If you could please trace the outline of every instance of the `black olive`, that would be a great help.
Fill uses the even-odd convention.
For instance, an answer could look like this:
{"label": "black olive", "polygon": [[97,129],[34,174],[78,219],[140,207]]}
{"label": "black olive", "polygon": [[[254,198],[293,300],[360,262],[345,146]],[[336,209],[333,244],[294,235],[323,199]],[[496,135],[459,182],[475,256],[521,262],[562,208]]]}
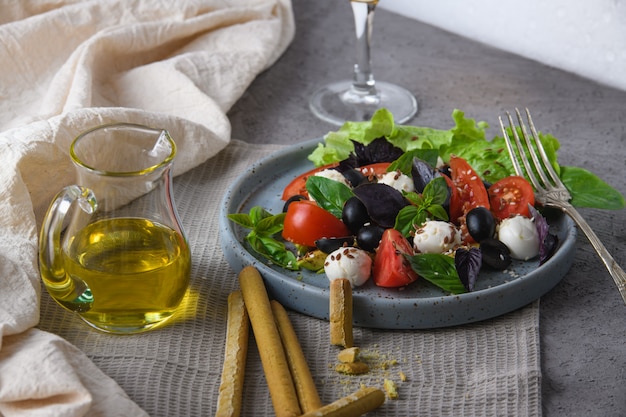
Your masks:
{"label": "black olive", "polygon": [[285,212],[286,214],[289,205],[293,202],[298,201],[306,200],[307,199],[305,196],[299,195],[293,195],[295,196],[291,196],[285,203],[282,210],[284,214]]}
{"label": "black olive", "polygon": [[354,246],[355,242],[355,236],[349,236],[346,237],[323,238],[315,241],[316,248],[327,254],[328,254],[342,247],[347,246]]}
{"label": "black olive", "polygon": [[375,224],[368,224],[359,229],[357,236],[357,245],[362,249],[366,251],[373,252],[379,245],[383,235],[385,229]]}
{"label": "black olive", "polygon": [[367,178],[360,170],[352,168],[342,172],[342,174],[350,184],[353,187],[355,187],[362,183],[367,181]]}
{"label": "black olive", "polygon": [[468,212],[466,215],[466,221],[468,232],[475,241],[480,243],[483,240],[494,236],[496,228],[496,222],[491,212],[486,207],[476,207]]}
{"label": "black olive", "polygon": [[512,261],[509,248],[502,242],[493,238],[488,238],[480,241],[480,248],[482,255],[482,264],[497,270],[504,270],[510,265]]}
{"label": "black olive", "polygon": [[344,204],[342,212],[342,220],[346,226],[352,233],[356,234],[363,225],[371,221],[366,208],[359,198],[355,197],[350,197]]}

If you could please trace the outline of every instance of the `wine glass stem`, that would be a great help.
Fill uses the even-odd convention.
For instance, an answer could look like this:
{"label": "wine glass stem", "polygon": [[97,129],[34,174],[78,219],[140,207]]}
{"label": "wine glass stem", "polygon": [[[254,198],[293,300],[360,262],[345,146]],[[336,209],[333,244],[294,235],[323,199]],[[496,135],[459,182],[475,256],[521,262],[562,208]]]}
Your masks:
{"label": "wine glass stem", "polygon": [[353,88],[362,94],[375,94],[375,80],[371,69],[370,44],[373,20],[376,3],[368,3],[360,1],[351,1],[355,24],[357,45],[357,62],[354,66],[354,71]]}

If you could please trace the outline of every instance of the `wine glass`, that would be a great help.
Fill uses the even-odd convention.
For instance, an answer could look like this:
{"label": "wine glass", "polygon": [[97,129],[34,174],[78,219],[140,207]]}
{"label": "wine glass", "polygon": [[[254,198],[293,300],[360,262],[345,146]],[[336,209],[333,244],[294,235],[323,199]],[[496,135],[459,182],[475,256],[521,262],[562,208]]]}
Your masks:
{"label": "wine glass", "polygon": [[354,17],[357,43],[357,62],[354,66],[354,73],[353,80],[346,80],[334,82],[324,86],[315,91],[309,102],[310,109],[319,118],[335,125],[341,125],[347,121],[365,121],[370,120],[375,111],[381,108],[387,108],[393,115],[396,123],[402,123],[408,121],[417,113],[418,107],[417,101],[413,94],[404,88],[387,82],[376,82],[371,69],[370,48],[370,42],[374,13],[378,0],[350,0]]}

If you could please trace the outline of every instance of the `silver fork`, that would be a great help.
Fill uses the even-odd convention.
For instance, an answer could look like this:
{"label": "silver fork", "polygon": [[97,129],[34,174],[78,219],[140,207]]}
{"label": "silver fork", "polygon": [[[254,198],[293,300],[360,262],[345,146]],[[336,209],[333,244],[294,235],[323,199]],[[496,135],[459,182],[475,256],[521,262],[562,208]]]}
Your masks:
{"label": "silver fork", "polygon": [[[524,147],[521,141],[511,114],[506,112],[509,124],[521,162],[526,172],[526,176],[536,190],[535,199],[544,205],[557,207],[570,217],[585,234],[605,265],[613,279],[625,303],[626,303],[626,273],[617,263],[584,219],[570,203],[571,195],[564,185],[551,165],[539,138],[528,109],[525,110],[531,134],[529,135],[526,126],[518,109],[515,109],[516,115],[526,147]],[[517,175],[525,176],[510,138],[506,130],[501,116],[499,119],[503,135],[506,141],[507,148]],[[527,149],[530,156],[529,158],[526,153]],[[534,143],[539,154],[535,151]]]}

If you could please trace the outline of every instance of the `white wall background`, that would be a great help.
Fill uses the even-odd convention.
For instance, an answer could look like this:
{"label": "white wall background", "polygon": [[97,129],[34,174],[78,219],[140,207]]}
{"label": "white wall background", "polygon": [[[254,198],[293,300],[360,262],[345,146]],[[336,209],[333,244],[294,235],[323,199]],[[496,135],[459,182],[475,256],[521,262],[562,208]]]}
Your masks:
{"label": "white wall background", "polygon": [[496,0],[380,0],[379,7],[405,15],[452,32],[582,76],[626,91],[626,0],[522,0],[516,1]]}

